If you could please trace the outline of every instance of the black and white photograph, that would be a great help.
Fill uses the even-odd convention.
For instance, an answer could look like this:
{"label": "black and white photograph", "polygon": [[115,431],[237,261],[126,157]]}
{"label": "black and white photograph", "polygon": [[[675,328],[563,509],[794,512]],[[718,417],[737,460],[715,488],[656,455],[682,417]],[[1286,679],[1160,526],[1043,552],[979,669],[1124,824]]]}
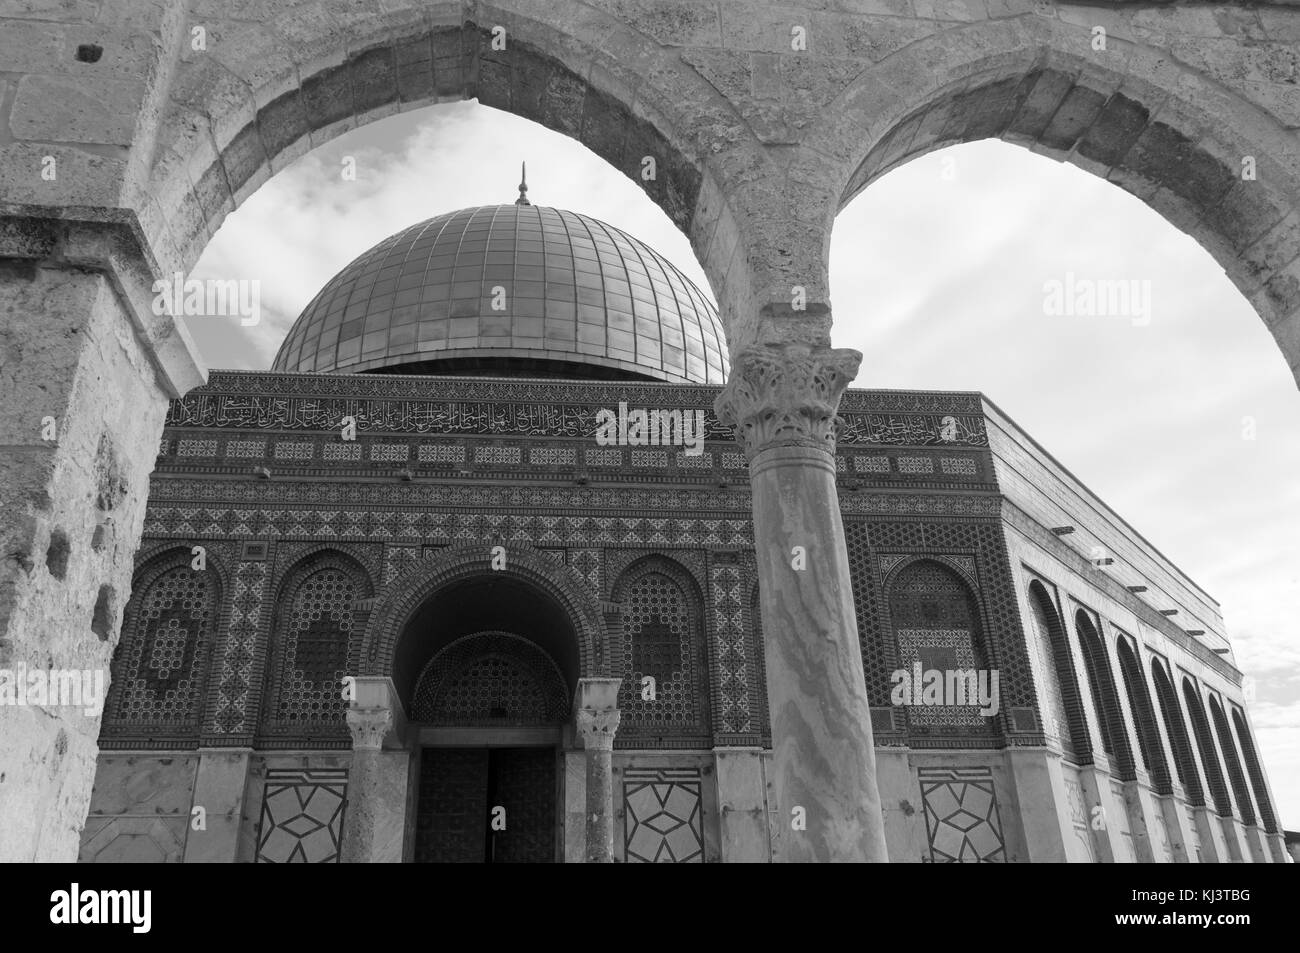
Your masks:
{"label": "black and white photograph", "polygon": [[[1300,3],[1136,0],[0,0],[0,862],[32,866],[33,904],[14,910],[37,927],[155,935],[178,915],[166,889],[197,890],[212,874],[161,873],[160,864],[994,864],[1001,870],[959,877],[985,904],[1101,889],[1079,934],[1120,935],[1138,926],[1213,930],[1221,942],[1286,915],[1245,874],[1124,865],[1291,864],[1300,852]],[[941,881],[899,869],[921,912]],[[256,891],[297,890],[290,874],[263,873]],[[1005,865],[1073,865],[1075,870],[1026,876]]]}

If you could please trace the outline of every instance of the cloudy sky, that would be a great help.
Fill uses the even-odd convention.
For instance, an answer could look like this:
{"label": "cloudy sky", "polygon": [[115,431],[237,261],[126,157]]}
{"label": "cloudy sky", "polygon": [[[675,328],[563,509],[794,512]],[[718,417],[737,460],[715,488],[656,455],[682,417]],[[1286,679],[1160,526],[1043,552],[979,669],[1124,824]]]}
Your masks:
{"label": "cloudy sky", "polygon": [[[1129,194],[1081,171],[997,142],[981,142],[928,155],[880,179],[842,212],[835,226],[831,272],[835,343],[865,353],[857,386],[981,390],[1221,604],[1240,667],[1255,679],[1254,721],[1284,827],[1300,830],[1300,545],[1300,394],[1271,335],[1211,256]],[[658,249],[707,290],[708,285],[687,241],[635,185],[576,142],[508,114],[469,103],[438,106],[370,124],[309,154],[264,186],[226,221],[192,276],[261,279],[261,324],[243,329],[236,319],[191,318],[189,326],[209,367],[265,369],[297,314],[328,279],[372,244],[419,220],[466,206],[514,201],[520,160],[528,160],[532,202],[580,211],[620,227]],[[1044,283],[1070,273],[1080,277],[1150,281],[1151,321],[1044,315]],[[355,181],[340,175],[348,157],[356,161]]]}

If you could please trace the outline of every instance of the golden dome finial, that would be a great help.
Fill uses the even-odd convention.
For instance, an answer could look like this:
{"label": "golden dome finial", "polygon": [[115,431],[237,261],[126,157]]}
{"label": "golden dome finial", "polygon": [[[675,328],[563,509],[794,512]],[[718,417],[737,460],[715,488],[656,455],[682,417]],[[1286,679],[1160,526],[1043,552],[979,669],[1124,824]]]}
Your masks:
{"label": "golden dome finial", "polygon": [[526,163],[521,163],[521,181],[519,185],[519,196],[515,203],[516,205],[527,206],[531,204],[527,197],[528,186],[526,182]]}

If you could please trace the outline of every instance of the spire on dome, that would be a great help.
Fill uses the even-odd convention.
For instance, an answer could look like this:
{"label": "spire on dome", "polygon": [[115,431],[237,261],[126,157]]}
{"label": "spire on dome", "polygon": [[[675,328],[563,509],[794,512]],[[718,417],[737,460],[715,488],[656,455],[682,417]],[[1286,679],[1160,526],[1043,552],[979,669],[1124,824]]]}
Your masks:
{"label": "spire on dome", "polygon": [[514,204],[522,206],[527,206],[531,204],[527,197],[528,187],[526,181],[526,163],[521,163],[521,181],[519,185],[519,196]]}

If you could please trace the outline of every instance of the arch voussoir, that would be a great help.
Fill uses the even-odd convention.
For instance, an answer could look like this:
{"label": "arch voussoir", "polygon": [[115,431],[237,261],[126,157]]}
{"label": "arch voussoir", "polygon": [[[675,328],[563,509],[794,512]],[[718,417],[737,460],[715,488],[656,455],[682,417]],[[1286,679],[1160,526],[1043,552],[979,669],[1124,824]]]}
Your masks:
{"label": "arch voussoir", "polygon": [[387,584],[373,607],[361,644],[360,671],[362,675],[391,675],[396,648],[410,619],[428,600],[445,587],[467,579],[493,574],[528,584],[557,601],[571,621],[579,643],[579,664],[583,676],[603,674],[606,660],[603,619],[597,594],[589,591],[579,576],[570,568],[533,549],[517,545],[477,544],[456,546],[425,559]]}

